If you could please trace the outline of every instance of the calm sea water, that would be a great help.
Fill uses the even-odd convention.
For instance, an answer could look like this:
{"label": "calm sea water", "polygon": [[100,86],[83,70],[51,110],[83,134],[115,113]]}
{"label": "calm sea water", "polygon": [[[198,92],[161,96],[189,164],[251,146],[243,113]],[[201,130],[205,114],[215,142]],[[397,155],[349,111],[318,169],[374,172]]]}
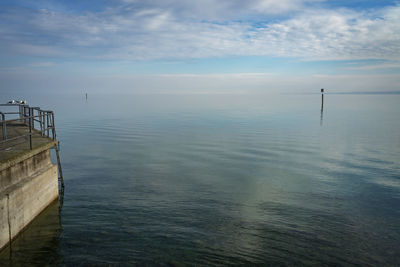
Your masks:
{"label": "calm sea water", "polygon": [[354,265],[372,266],[400,265],[400,95],[326,95],[322,114],[320,94],[310,95],[116,95],[90,95],[87,101],[81,96],[24,97],[33,105],[55,110],[57,134],[61,144],[61,155],[66,188],[61,212],[56,203],[43,213],[13,245],[11,254],[7,249],[1,254],[0,264],[27,265],[172,265]]}

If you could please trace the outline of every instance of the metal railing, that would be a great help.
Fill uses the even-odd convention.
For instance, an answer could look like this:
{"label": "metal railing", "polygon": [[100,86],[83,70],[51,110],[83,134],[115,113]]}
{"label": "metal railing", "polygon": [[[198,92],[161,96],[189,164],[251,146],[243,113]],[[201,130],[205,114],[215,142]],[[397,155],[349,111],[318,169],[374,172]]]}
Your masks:
{"label": "metal railing", "polygon": [[[20,143],[14,144],[12,141],[28,137],[30,150],[33,150],[33,135],[35,134],[52,139],[54,141],[56,141],[56,133],[54,119],[54,112],[49,110],[43,110],[38,107],[31,107],[25,104],[0,104],[0,107],[12,107],[10,108],[18,107],[18,111],[4,112],[0,112],[1,117],[2,139],[0,141],[0,145],[6,144],[6,149],[19,144]],[[59,174],[58,178],[60,182],[61,190],[60,196],[63,196],[64,188],[64,183],[58,145],[58,141],[54,147],[56,152]],[[12,128],[21,125],[29,129],[28,133],[22,134],[18,134],[15,136],[8,135],[7,128]],[[16,117],[18,118],[6,119],[6,116]]]}
{"label": "metal railing", "polygon": [[[54,112],[49,110],[43,110],[38,107],[31,107],[25,104],[0,104],[0,107],[16,107],[19,109],[17,111],[9,112],[0,112],[1,118],[0,122],[2,126],[2,140],[0,140],[0,144],[8,143],[12,146],[10,141],[28,137],[29,143],[29,148],[32,149],[33,147],[33,140],[32,136],[35,134],[40,133],[41,136],[51,138],[52,140],[56,140],[56,133],[54,121]],[[28,133],[15,136],[8,135],[7,128],[12,126],[21,125],[27,126],[29,130]],[[17,118],[7,119],[6,116],[10,116],[14,117],[17,116]]]}

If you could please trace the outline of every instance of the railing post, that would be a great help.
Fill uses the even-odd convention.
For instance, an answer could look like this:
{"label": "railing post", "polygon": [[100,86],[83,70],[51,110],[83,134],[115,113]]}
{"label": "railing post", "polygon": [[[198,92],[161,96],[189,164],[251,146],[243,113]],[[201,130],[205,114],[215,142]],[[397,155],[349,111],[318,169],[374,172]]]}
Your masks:
{"label": "railing post", "polygon": [[24,124],[27,124],[27,119],[25,118],[29,116],[28,115],[27,113],[29,113],[29,107],[25,106],[23,107],[24,113],[23,111],[24,115]]}
{"label": "railing post", "polygon": [[42,112],[39,108],[38,113],[40,126],[41,136],[43,136],[43,132],[42,117]]}
{"label": "railing post", "polygon": [[42,132],[43,136],[45,136],[46,122],[45,117],[45,113],[46,112],[42,111],[42,118],[43,130],[43,134]]}
{"label": "railing post", "polygon": [[23,116],[22,112],[23,114],[23,106],[21,105],[19,105],[19,117],[21,120]]}
{"label": "railing post", "polygon": [[7,139],[6,129],[6,125],[5,114],[1,112],[0,111],[2,118],[2,139],[5,140]]}
{"label": "railing post", "polygon": [[32,126],[33,131],[35,128],[35,109],[33,108],[31,108],[31,113],[32,121],[31,119]]}
{"label": "railing post", "polygon": [[46,112],[46,116],[47,126],[46,124],[47,132],[47,137],[50,137],[49,120],[49,112]]}
{"label": "railing post", "polygon": [[55,127],[54,116],[54,112],[51,112],[52,122],[52,134],[53,140],[56,140],[56,134]]}
{"label": "railing post", "polygon": [[33,114],[33,110],[32,108],[28,108],[29,110],[29,136],[30,148],[32,151],[33,146],[32,148],[32,126]]}

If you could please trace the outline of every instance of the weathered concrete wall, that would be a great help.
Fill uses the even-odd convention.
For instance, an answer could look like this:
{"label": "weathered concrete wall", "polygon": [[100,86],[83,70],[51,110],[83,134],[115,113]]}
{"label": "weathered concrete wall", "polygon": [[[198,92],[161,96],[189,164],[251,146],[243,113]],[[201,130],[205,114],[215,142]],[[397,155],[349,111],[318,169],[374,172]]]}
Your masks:
{"label": "weathered concrete wall", "polygon": [[62,231],[60,217],[58,200],[55,200],[28,225],[18,236],[12,243],[12,251],[8,245],[0,252],[0,266],[60,266],[62,258],[58,255],[57,251],[59,243],[59,238]]}
{"label": "weathered concrete wall", "polygon": [[49,150],[39,151],[40,151],[28,158],[24,159],[21,158],[21,161],[16,162],[12,165],[0,171],[0,192],[4,191],[4,190],[13,185],[16,184],[25,178],[33,175],[40,170],[47,168],[50,163]]}
{"label": "weathered concrete wall", "polygon": [[10,239],[15,237],[41,212],[52,202],[58,197],[58,179],[57,166],[52,163],[50,159],[50,149],[45,147],[41,150],[36,150],[34,155],[31,151],[28,158],[26,155],[19,157],[22,160],[14,159],[12,164],[8,164],[7,168],[0,170],[0,249],[7,245]]}

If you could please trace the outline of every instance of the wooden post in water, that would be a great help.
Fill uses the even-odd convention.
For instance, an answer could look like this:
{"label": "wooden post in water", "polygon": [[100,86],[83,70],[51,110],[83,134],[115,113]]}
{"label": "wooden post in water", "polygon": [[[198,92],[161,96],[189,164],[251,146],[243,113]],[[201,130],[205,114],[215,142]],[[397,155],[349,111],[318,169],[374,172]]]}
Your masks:
{"label": "wooden post in water", "polygon": [[323,110],[324,100],[324,90],[322,87],[321,92],[322,96],[321,109],[322,110]]}
{"label": "wooden post in water", "polygon": [[321,88],[321,93],[322,97],[321,108],[320,123],[321,127],[323,123],[323,113],[324,97],[324,90],[325,89]]}

